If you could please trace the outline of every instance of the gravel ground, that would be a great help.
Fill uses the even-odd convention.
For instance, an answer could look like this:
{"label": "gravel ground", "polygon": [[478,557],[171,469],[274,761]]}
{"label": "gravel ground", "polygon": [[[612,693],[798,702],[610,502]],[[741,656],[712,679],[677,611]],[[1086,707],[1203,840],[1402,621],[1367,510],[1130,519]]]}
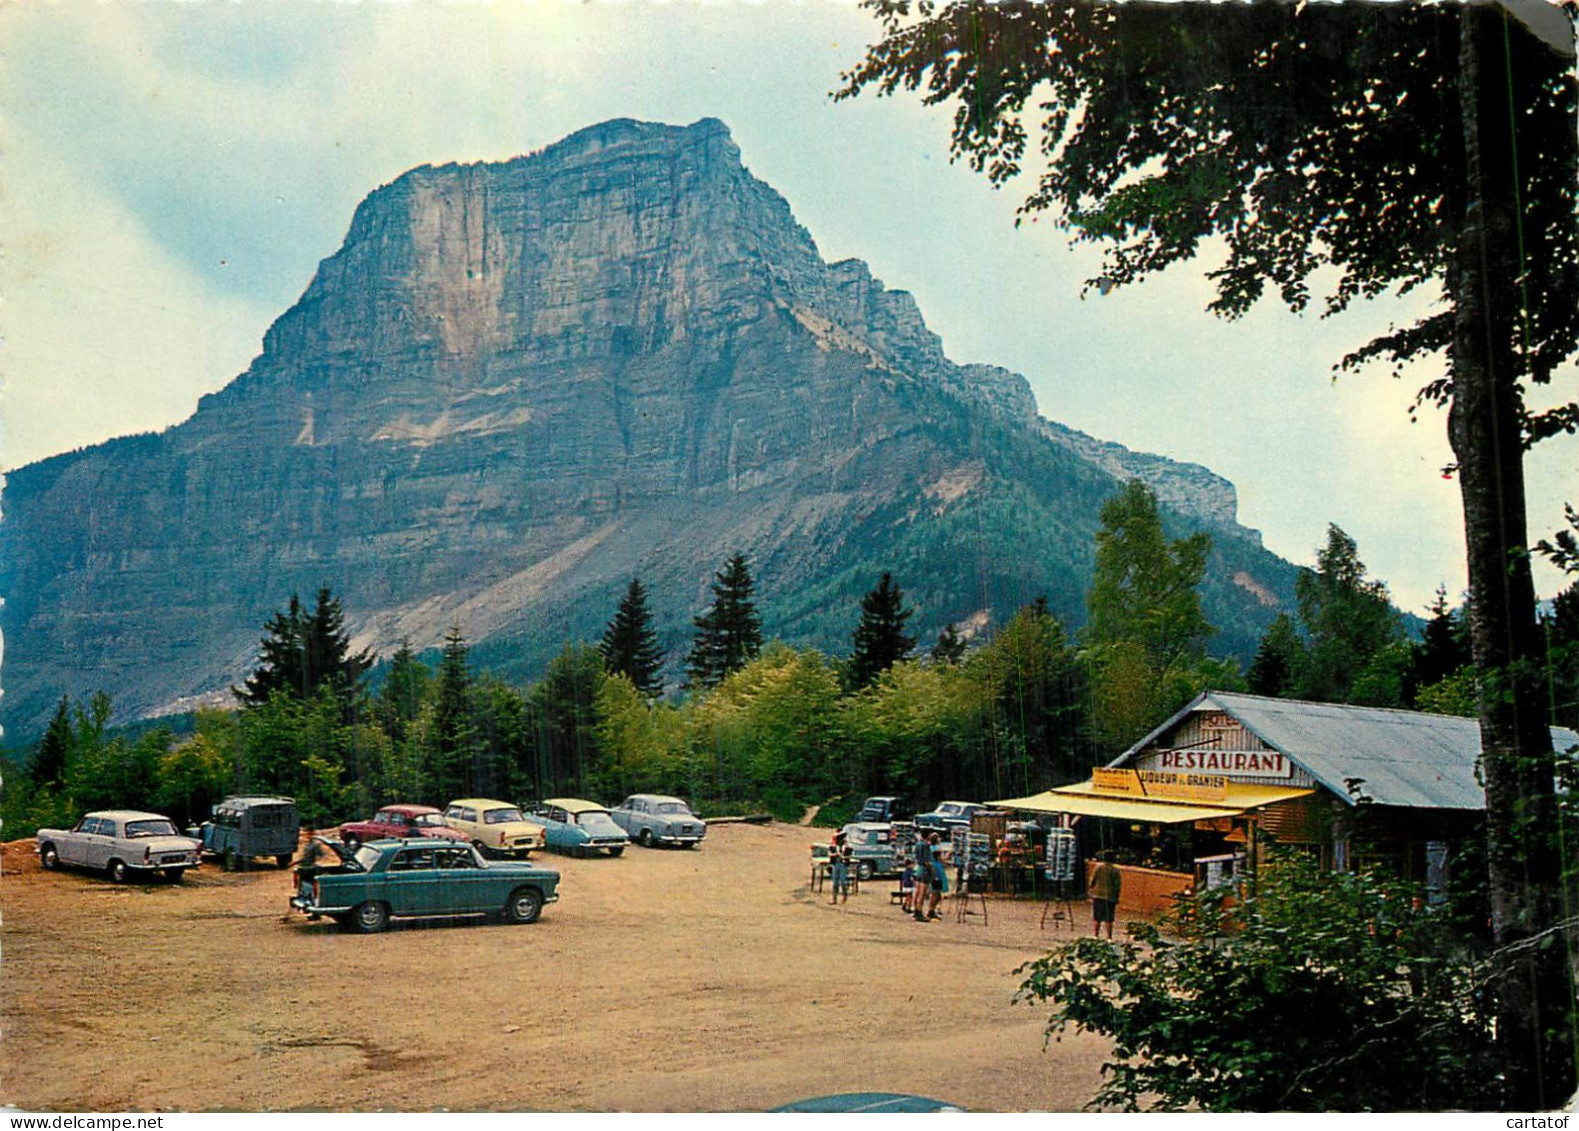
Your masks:
{"label": "gravel ground", "polygon": [[[1039,926],[1040,904],[995,900],[960,922],[947,902],[943,921],[918,924],[889,903],[893,881],[877,881],[837,908],[806,887],[810,828],[720,824],[698,851],[629,849],[620,859],[541,857],[563,873],[562,896],[535,925],[400,925],[379,936],[356,936],[286,911],[290,874],[269,870],[229,875],[209,864],[180,883],[115,885],[93,873],[39,871],[31,839],[3,845],[0,1102],[32,1110],[388,1109],[393,1110],[756,1110],[836,1092],[895,1091],[935,1096],[974,1110],[1077,1110],[1094,1093],[1106,1044],[1086,1035],[1043,1046],[1044,1009],[1011,1004],[1017,966],[1072,935]],[[1090,929],[1080,907],[1076,929]]]}

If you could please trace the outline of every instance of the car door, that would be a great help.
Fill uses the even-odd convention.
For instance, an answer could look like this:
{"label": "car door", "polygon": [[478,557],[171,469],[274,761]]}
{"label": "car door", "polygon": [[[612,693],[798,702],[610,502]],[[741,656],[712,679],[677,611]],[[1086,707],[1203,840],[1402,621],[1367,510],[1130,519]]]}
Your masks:
{"label": "car door", "polygon": [[442,876],[435,866],[434,849],[430,846],[414,846],[400,849],[390,861],[386,873],[386,895],[392,914],[413,915],[443,914],[444,908]]}
{"label": "car door", "polygon": [[463,914],[496,910],[503,907],[507,893],[489,891],[497,878],[482,866],[476,854],[469,845],[456,844],[434,850],[434,871],[437,912],[445,914]]}
{"label": "car door", "polygon": [[85,817],[62,837],[56,847],[61,862],[79,866],[87,866],[91,855],[91,842],[97,830],[98,818]]}
{"label": "car door", "polygon": [[83,862],[87,867],[102,868],[107,866],[113,850],[116,836],[118,830],[116,821],[110,818],[100,818],[95,821],[90,833],[85,839],[85,858]]}

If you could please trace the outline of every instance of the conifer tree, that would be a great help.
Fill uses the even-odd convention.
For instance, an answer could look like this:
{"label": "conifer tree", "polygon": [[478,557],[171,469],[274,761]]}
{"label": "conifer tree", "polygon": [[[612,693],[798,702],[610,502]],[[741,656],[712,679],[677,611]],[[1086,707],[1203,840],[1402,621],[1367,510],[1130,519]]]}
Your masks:
{"label": "conifer tree", "polygon": [[274,614],[265,625],[265,634],[260,642],[258,667],[241,688],[231,689],[248,706],[260,706],[277,692],[305,702],[313,698],[321,685],[329,685],[341,705],[342,712],[349,722],[360,705],[365,675],[376,659],[369,649],[353,654],[345,627],[342,602],[326,587],[319,588],[313,613],[306,612],[294,592],[285,611]]}
{"label": "conifer tree", "polygon": [[432,778],[436,793],[441,796],[466,796],[472,792],[476,732],[472,700],[472,681],[467,662],[468,647],[458,625],[454,625],[446,637],[439,672],[434,714],[432,765]]}
{"label": "conifer tree", "polygon": [[378,694],[377,715],[380,725],[394,742],[404,741],[424,702],[433,679],[433,673],[428,666],[418,659],[408,639],[403,639],[390,661],[390,667]]}
{"label": "conifer tree", "polygon": [[619,605],[614,618],[607,627],[599,649],[607,671],[612,674],[624,674],[641,693],[655,698],[662,693],[663,685],[661,676],[662,652],[653,628],[645,587],[634,577]]}
{"label": "conifer tree", "polygon": [[1247,677],[1250,693],[1271,697],[1286,698],[1294,695],[1305,660],[1304,647],[1292,618],[1285,613],[1279,613],[1263,636]]}
{"label": "conifer tree", "polygon": [[744,554],[736,553],[716,575],[712,588],[714,602],[706,612],[692,619],[697,632],[686,662],[688,686],[705,689],[715,686],[730,674],[741,669],[761,652],[761,624],[752,599],[753,581]]}
{"label": "conifer tree", "polygon": [[69,696],[62,695],[55,713],[32,759],[29,769],[33,785],[42,787],[59,784],[64,778],[72,747],[74,732],[70,716]]}
{"label": "conifer tree", "polygon": [[850,687],[857,690],[870,685],[880,674],[907,657],[915,647],[916,639],[904,633],[905,623],[915,610],[903,607],[903,593],[886,570],[877,585],[863,597],[861,618],[853,634],[853,649],[848,669]]}
{"label": "conifer tree", "polygon": [[940,631],[930,654],[934,663],[956,664],[962,660],[966,652],[967,641],[958,631],[955,623],[951,622]]}

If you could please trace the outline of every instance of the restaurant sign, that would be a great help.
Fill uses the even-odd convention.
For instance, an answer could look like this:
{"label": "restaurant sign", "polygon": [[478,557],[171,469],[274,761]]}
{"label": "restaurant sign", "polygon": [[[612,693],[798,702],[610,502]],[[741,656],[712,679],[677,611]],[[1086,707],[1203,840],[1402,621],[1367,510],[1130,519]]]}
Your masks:
{"label": "restaurant sign", "polygon": [[1286,779],[1292,776],[1292,764],[1283,753],[1269,750],[1229,750],[1198,748],[1194,749],[1159,750],[1153,755],[1160,770],[1185,774],[1223,774],[1241,777]]}
{"label": "restaurant sign", "polygon": [[1120,769],[1097,767],[1093,769],[1092,784],[1097,792],[1131,797],[1203,802],[1222,802],[1227,796],[1228,778],[1217,775],[1191,773],[1187,774],[1125,768]]}

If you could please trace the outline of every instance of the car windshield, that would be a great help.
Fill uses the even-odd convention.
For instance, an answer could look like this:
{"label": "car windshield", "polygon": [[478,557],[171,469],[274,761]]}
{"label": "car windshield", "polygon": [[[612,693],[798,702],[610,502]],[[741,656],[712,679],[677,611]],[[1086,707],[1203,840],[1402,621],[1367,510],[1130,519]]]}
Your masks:
{"label": "car windshield", "polygon": [[355,864],[358,869],[364,872],[370,871],[382,855],[383,850],[375,845],[362,845],[347,862]]}
{"label": "car windshield", "polygon": [[443,815],[438,813],[417,814],[411,818],[411,825],[422,827],[447,827]]}
{"label": "car windshield", "polygon": [[623,832],[606,811],[600,810],[590,810],[576,815],[576,823],[589,833],[596,835],[616,835]]}
{"label": "car windshield", "polygon": [[682,802],[665,802],[657,805],[655,811],[660,814],[690,815],[690,811],[687,805]]}
{"label": "car windshield", "polygon": [[167,819],[157,819],[155,820],[139,820],[127,822],[124,835],[128,838],[138,838],[162,836],[175,836],[177,833],[171,821]]}
{"label": "car windshield", "polygon": [[486,810],[484,814],[484,822],[488,824],[498,824],[524,821],[524,816],[518,808],[511,807]]}

